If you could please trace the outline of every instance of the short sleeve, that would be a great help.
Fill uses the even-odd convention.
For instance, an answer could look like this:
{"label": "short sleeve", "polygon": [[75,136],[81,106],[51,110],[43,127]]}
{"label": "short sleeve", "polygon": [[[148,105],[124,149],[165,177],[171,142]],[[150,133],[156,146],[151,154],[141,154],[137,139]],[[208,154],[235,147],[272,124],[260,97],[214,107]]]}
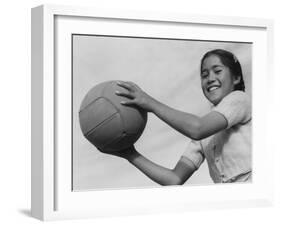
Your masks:
{"label": "short sleeve", "polygon": [[214,111],[221,113],[226,119],[228,123],[227,129],[237,124],[243,124],[247,122],[251,119],[251,104],[250,100],[248,96],[245,92],[239,91],[236,91],[232,92],[228,95],[216,106],[211,110]]}
{"label": "short sleeve", "polygon": [[197,170],[203,162],[205,157],[204,156],[202,148],[201,141],[199,141],[191,140],[191,141],[188,146],[185,152],[183,153],[182,157],[185,157],[188,158],[195,166]]}

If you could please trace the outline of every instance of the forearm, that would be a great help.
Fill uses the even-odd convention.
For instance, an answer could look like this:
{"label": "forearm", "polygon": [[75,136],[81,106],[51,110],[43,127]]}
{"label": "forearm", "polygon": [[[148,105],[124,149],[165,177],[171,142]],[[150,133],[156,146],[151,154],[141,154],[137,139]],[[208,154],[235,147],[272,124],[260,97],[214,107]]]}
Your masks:
{"label": "forearm", "polygon": [[143,156],[136,151],[135,151],[125,158],[128,160],[128,161],[142,172],[151,179],[157,183],[161,185],[178,185],[183,183],[183,181],[174,173],[172,169],[170,169],[166,168],[154,163]]}
{"label": "forearm", "polygon": [[199,117],[188,113],[179,111],[159,102],[149,95],[144,92],[136,85],[131,83],[125,82],[117,84],[127,90],[120,93],[120,91],[116,91],[117,95],[126,97],[129,99],[126,101],[122,101],[121,104],[130,106],[134,105],[139,107],[149,112],[152,112],[158,117],[173,128],[188,137],[195,140],[199,140],[207,137],[214,134],[227,127],[227,122],[224,116],[219,113],[211,112],[203,117]]}
{"label": "forearm", "polygon": [[155,100],[154,100],[152,111],[154,114],[166,123],[179,132],[188,137],[196,140],[200,139],[204,136],[201,132],[202,125],[201,118],[195,115],[184,112],[179,111],[168,106]]}

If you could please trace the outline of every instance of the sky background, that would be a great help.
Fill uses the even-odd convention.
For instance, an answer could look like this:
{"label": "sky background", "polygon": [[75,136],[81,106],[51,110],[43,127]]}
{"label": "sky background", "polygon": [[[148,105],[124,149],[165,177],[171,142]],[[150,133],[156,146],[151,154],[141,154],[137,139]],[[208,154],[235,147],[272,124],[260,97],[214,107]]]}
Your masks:
{"label": "sky background", "polygon": [[[251,68],[252,52],[251,44],[202,41],[133,38],[74,35],[73,40],[73,189],[77,191],[103,189],[138,188],[159,186],[125,160],[117,157],[100,153],[83,135],[80,128],[78,111],[83,98],[92,87],[102,82],[110,80],[119,80],[132,81],[137,84],[146,92],[160,101],[176,109],[199,115],[204,115],[209,111],[210,105],[204,96],[200,84],[200,61],[205,52],[217,48],[221,48],[233,52],[241,63],[247,92],[251,97]],[[187,147],[190,140],[174,130],[150,113],[146,127],[140,139],[135,144],[137,150],[146,157],[156,163],[168,168],[173,168]],[[211,184],[206,160],[197,172],[184,184],[191,185]]]}

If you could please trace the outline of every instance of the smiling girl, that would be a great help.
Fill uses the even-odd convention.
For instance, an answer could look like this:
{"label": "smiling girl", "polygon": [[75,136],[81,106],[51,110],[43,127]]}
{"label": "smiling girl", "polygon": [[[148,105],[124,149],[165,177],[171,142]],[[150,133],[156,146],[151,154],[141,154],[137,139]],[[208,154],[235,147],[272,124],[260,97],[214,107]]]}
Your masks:
{"label": "smiling girl", "polygon": [[189,145],[173,169],[169,169],[156,164],[143,156],[133,146],[125,150],[121,150],[113,154],[127,160],[154,181],[162,185],[170,185],[183,184],[200,166],[205,158],[207,161],[210,175],[215,183],[242,182],[251,181],[251,104],[248,97],[244,91],[245,89],[241,66],[238,60],[232,53],[221,49],[217,49],[206,53],[201,60],[201,87],[206,98],[212,103],[213,107],[209,113],[201,117],[174,109],[156,100],[140,89],[137,85],[130,82],[120,82],[119,85],[127,90],[123,92],[116,92],[116,95],[124,96],[131,99],[121,104],[128,106],[136,106],[154,114],[177,131],[192,139]]}

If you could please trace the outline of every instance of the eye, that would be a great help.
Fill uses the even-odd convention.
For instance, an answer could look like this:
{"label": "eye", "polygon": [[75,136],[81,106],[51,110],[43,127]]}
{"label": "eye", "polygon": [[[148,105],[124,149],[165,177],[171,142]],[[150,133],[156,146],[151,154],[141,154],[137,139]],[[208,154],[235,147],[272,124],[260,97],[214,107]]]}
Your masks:
{"label": "eye", "polygon": [[215,70],[216,75],[217,74],[220,74],[222,70]]}
{"label": "eye", "polygon": [[207,71],[203,71],[201,74],[201,78],[205,78],[208,77],[208,72]]}

